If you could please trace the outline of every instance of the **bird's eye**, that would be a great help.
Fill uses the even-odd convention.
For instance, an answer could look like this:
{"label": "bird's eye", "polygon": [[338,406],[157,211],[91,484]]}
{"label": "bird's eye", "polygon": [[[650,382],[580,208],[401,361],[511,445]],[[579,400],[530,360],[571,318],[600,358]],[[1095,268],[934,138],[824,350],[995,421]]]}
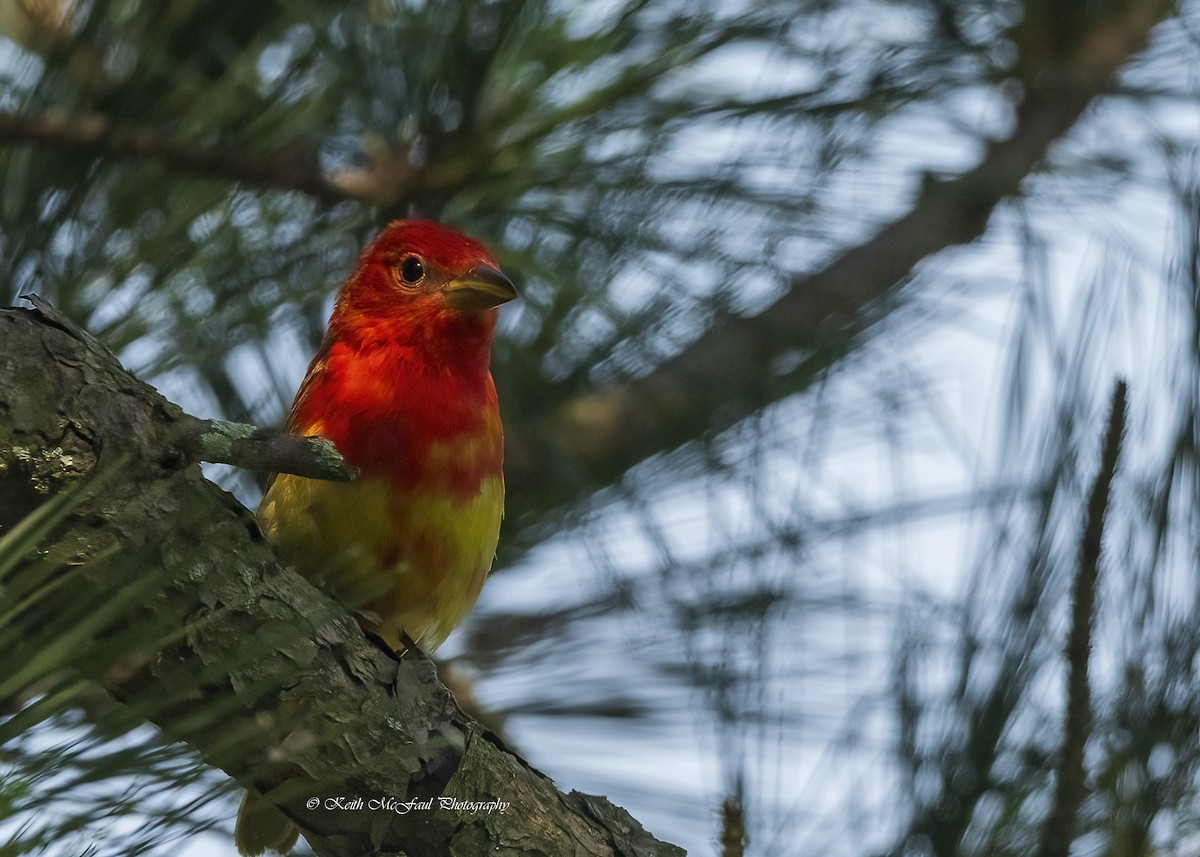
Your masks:
{"label": "bird's eye", "polygon": [[414,255],[406,257],[400,264],[398,268],[399,276],[402,282],[406,285],[414,285],[420,282],[425,276],[425,270],[424,265],[420,258]]}

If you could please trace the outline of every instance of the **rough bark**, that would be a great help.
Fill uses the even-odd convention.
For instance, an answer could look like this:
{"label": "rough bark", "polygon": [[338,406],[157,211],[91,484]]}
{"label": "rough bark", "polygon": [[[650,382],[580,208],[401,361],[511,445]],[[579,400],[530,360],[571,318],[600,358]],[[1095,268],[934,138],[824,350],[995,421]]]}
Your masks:
{"label": "rough bark", "polygon": [[[55,533],[56,554],[84,568],[70,596],[102,603],[115,581],[155,578],[163,581],[109,632],[140,628],[144,639],[167,639],[167,645],[145,650],[122,669],[106,669],[94,676],[112,694],[243,783],[271,793],[322,857],[374,854],[673,855],[683,851],[656,840],[623,810],[599,797],[559,792],[551,781],[512,753],[454,704],[428,660],[412,657],[398,663],[368,641],[345,610],[279,563],[244,506],[206,480],[181,443],[191,418],[124,370],[103,345],[48,310],[6,309],[0,317],[0,529],[9,527],[61,490],[117,465],[121,472],[76,507]],[[432,806],[403,813],[368,803],[389,798],[399,803],[432,799]],[[493,801],[508,802],[506,812],[469,807]],[[441,808],[441,797],[466,803],[468,808]],[[329,799],[343,799],[340,809],[325,806]]]}

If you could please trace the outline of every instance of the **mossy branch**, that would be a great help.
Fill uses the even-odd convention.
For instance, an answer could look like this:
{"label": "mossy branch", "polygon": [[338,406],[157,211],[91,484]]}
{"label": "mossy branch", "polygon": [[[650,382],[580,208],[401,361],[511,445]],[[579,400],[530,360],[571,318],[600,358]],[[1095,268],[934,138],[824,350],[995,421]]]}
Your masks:
{"label": "mossy branch", "polygon": [[[221,463],[264,473],[284,472],[310,478],[349,481],[357,475],[357,469],[347,464],[331,441],[320,437],[304,437],[243,423],[195,418],[167,402],[166,411],[170,441],[159,466],[170,469],[198,462]],[[25,296],[44,320],[84,343],[98,357],[113,357],[108,349],[39,295],[31,294]]]}

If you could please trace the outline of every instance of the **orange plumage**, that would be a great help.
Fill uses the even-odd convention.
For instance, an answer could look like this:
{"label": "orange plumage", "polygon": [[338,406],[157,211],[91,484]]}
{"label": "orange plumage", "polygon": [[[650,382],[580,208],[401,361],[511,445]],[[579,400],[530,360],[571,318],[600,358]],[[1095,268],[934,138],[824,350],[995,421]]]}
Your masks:
{"label": "orange plumage", "polygon": [[[460,233],[431,221],[409,220],[392,223],[365,251],[338,296],[325,338],[307,373],[288,418],[289,432],[328,437],[361,476],[346,484],[281,474],[273,480],[259,509],[260,526],[292,566],[358,611],[362,625],[399,649],[402,631],[428,652],[436,648],[473,606],[494,557],[503,509],[503,435],[489,360],[497,306],[515,297],[515,291],[486,247]],[[239,815],[238,844],[244,855],[291,848],[295,828],[263,801],[248,796]]]}

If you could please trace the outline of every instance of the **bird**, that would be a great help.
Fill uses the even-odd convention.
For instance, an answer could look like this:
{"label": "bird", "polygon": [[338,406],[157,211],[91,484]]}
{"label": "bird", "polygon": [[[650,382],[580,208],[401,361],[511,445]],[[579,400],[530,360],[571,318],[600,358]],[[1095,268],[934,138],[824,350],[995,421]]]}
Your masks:
{"label": "bird", "polygon": [[[276,474],[268,484],[257,515],[261,531],[292,567],[354,611],[363,629],[400,653],[412,644],[431,654],[465,617],[477,599],[496,552],[504,506],[503,433],[497,394],[489,366],[498,307],[516,297],[516,290],[486,246],[448,226],[429,220],[409,219],[392,222],[363,251],[356,267],[339,290],[325,336],[300,385],[286,423],[288,433],[328,438],[359,475],[349,483]],[[252,857],[271,851],[287,854],[299,833],[282,811],[256,792],[247,790],[234,833],[240,853]]]}

